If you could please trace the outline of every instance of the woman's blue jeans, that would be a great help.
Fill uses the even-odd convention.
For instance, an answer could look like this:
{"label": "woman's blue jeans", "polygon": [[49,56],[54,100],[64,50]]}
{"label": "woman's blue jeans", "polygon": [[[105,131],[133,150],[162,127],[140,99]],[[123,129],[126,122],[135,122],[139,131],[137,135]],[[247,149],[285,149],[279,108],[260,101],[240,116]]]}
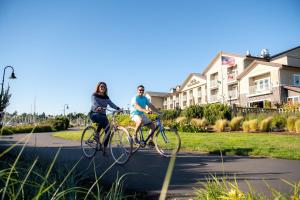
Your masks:
{"label": "woman's blue jeans", "polygon": [[[97,128],[96,132],[99,134],[101,130],[101,129],[105,129],[105,135],[109,134],[109,127],[110,129],[109,125],[108,127],[109,123],[108,119],[106,115],[103,115],[99,113],[91,113],[90,117],[93,122],[97,123]],[[106,147],[108,143],[109,139],[110,138],[106,136],[107,139],[104,142],[104,146]],[[99,135],[98,136],[99,138]]]}

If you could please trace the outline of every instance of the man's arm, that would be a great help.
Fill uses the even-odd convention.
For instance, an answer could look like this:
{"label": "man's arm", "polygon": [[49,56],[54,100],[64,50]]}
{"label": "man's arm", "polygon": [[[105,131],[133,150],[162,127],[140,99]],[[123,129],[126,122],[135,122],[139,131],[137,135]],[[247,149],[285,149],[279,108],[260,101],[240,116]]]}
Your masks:
{"label": "man's arm", "polygon": [[159,111],[153,104],[149,102],[148,106],[152,111],[159,112]]}
{"label": "man's arm", "polygon": [[137,103],[135,103],[135,107],[138,111],[146,113],[150,112],[148,110],[143,108]]}

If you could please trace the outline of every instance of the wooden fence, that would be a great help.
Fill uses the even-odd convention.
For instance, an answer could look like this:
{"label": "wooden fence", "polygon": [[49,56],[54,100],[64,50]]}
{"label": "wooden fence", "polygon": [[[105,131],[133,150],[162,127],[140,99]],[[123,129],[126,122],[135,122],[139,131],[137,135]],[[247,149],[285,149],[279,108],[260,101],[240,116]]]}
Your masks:
{"label": "wooden fence", "polygon": [[262,108],[244,107],[240,107],[233,105],[232,107],[232,111],[235,116],[238,113],[246,114],[251,113],[259,114],[260,113],[300,113],[300,107],[293,109],[277,108]]}

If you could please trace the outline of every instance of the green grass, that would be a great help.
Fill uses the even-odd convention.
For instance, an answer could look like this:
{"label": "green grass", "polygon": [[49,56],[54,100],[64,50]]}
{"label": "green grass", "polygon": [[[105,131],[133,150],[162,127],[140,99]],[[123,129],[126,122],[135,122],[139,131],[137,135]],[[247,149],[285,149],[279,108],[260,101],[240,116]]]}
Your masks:
{"label": "green grass", "polygon": [[[179,133],[182,141],[181,146],[181,151],[194,152],[200,152],[207,153],[218,154],[222,151],[223,155],[234,155],[257,156],[261,156],[274,158],[293,159],[300,160],[300,135],[292,135],[260,133]],[[80,140],[81,135],[81,131],[76,132],[62,132],[54,133],[53,136],[59,137],[71,140]]]}

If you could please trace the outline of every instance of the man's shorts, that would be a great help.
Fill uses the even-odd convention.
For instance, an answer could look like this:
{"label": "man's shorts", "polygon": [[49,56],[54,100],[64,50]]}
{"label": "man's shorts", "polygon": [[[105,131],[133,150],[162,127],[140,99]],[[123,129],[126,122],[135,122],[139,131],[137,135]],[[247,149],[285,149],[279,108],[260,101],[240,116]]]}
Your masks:
{"label": "man's shorts", "polygon": [[149,118],[145,117],[147,116],[143,114],[141,115],[135,115],[131,116],[131,119],[135,122],[137,123],[141,118],[142,120],[142,125],[148,125],[152,123],[152,122]]}

